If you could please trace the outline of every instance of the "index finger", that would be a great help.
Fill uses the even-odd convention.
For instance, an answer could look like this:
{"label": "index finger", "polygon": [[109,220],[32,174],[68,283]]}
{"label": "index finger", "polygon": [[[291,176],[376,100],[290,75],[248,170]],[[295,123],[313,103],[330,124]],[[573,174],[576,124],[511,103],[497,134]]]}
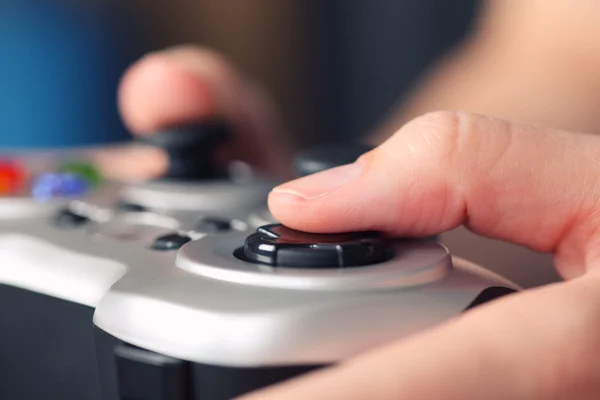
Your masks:
{"label": "index finger", "polygon": [[587,267],[596,263],[600,257],[598,208],[600,184],[599,136],[571,133],[518,124],[471,114],[450,112],[436,112],[413,120],[382,145],[361,157],[354,163],[283,184],[271,193],[269,203],[273,216],[288,226],[306,231],[329,232],[371,229],[384,231],[396,235],[429,235],[450,230],[462,224],[479,234],[516,243],[540,252],[554,252],[560,272],[567,277],[579,276]]}

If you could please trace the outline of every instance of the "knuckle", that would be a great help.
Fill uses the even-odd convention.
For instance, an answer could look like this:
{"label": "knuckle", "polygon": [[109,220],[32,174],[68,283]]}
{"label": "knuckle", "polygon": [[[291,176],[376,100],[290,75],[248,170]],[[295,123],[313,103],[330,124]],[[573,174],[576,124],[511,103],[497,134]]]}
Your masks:
{"label": "knuckle", "polygon": [[420,116],[407,123],[404,130],[412,136],[435,138],[438,140],[454,140],[461,130],[460,127],[462,118],[463,118],[461,113],[449,111],[435,111]]}
{"label": "knuckle", "polygon": [[398,145],[408,146],[414,157],[419,161],[434,162],[439,165],[447,167],[456,167],[464,152],[469,150],[477,136],[473,134],[473,127],[479,117],[465,112],[445,111],[435,111],[420,116],[407,123],[394,137]]}

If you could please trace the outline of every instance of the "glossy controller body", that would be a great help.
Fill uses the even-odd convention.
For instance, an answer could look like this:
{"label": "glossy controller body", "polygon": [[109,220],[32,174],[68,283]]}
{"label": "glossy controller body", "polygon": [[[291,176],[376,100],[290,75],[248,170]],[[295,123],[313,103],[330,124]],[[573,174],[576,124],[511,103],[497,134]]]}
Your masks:
{"label": "glossy controller body", "polygon": [[[514,291],[518,287],[483,269],[452,257],[444,245],[431,241],[400,240],[392,244],[394,256],[382,263],[356,268],[311,270],[273,267],[240,260],[234,254],[257,227],[274,221],[265,210],[266,195],[274,183],[256,176],[237,181],[215,179],[207,182],[162,181],[130,186],[107,183],[85,197],[38,204],[25,195],[0,199],[0,336],[0,398],[31,400],[51,398],[103,400],[132,399],[228,399],[254,389],[343,360],[365,350],[436,325],[477,304]],[[187,237],[186,243],[166,251],[152,247],[158,237],[176,233]],[[82,217],[71,224],[57,224],[56,215],[66,209]],[[214,219],[229,221],[229,229],[205,229]]]}

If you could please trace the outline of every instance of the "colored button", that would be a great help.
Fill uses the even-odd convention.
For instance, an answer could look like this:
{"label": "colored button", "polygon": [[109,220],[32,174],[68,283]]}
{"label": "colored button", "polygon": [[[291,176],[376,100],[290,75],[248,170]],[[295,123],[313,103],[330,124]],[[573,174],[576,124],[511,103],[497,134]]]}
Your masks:
{"label": "colored button", "polygon": [[102,180],[102,177],[100,171],[92,165],[88,163],[80,162],[70,162],[63,165],[59,168],[59,172],[64,173],[75,175],[80,177],[84,179],[92,186],[96,186],[100,184]]}
{"label": "colored button", "polygon": [[84,179],[76,175],[67,173],[47,173],[38,176],[33,182],[32,193],[33,198],[39,201],[47,201],[56,198],[69,198],[82,196],[88,192],[90,184]]}
{"label": "colored button", "polygon": [[25,180],[25,173],[23,169],[16,163],[8,161],[0,161],[0,195],[14,193],[20,189],[21,189]]}

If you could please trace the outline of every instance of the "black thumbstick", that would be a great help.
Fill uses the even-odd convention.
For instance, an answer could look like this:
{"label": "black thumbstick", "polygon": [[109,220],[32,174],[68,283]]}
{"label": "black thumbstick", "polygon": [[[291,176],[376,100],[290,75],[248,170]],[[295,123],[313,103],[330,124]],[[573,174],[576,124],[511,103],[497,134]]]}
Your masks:
{"label": "black thumbstick", "polygon": [[146,137],[137,140],[144,144],[161,148],[167,153],[169,161],[169,168],[163,178],[169,178],[190,180],[205,179],[211,179],[223,176],[224,172],[215,165],[213,158],[215,150],[229,138],[230,130],[225,120],[213,119],[198,124],[174,127],[156,132]]}
{"label": "black thumbstick", "polygon": [[256,232],[248,236],[245,241],[241,258],[247,261],[279,267],[323,269],[366,266],[385,261],[390,258],[390,251],[386,241],[379,232],[357,232],[334,234],[315,234],[298,231],[279,224],[272,224],[259,227]]}
{"label": "black thumbstick", "polygon": [[297,154],[293,161],[293,167],[295,175],[299,177],[305,176],[328,169],[354,162],[358,158],[363,154],[373,149],[375,147],[362,143],[337,143],[333,144],[327,144],[310,148]]}

